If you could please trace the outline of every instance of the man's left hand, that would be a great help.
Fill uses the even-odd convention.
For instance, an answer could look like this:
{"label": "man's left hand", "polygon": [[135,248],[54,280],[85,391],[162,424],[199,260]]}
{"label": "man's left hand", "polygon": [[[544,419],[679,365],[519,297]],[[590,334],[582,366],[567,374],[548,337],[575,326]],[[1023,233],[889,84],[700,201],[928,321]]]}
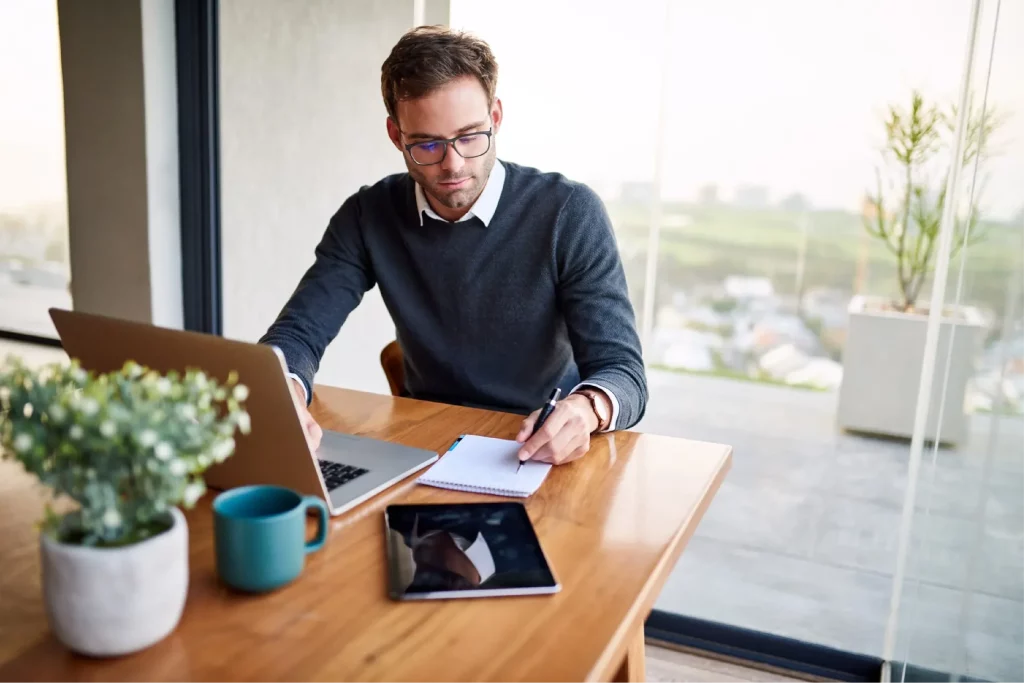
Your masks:
{"label": "man's left hand", "polygon": [[598,418],[587,397],[579,394],[572,394],[558,403],[537,433],[530,436],[540,411],[535,411],[525,419],[515,440],[524,444],[518,453],[521,461],[530,460],[558,465],[570,462],[583,456],[589,450],[590,436],[599,426]]}

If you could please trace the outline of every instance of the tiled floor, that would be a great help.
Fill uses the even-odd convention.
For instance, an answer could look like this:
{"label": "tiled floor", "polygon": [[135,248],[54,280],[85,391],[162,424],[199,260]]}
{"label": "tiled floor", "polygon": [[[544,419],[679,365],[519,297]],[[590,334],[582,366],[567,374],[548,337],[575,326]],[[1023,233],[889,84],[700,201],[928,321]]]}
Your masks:
{"label": "tiled floor", "polygon": [[[732,470],[659,598],[657,608],[880,657],[892,586],[909,455],[909,444],[841,434],[834,426],[835,394],[651,371],[649,411],[637,430],[732,444],[735,449]],[[896,656],[918,666],[996,680],[1024,680],[1024,420],[976,415],[971,441],[962,447],[938,452],[933,479],[927,450],[919,486],[909,572],[920,580],[905,584]]]}
{"label": "tiled floor", "polygon": [[736,681],[749,682],[788,681],[807,680],[793,677],[785,672],[775,672],[762,670],[734,663],[706,657],[696,653],[677,651],[656,646],[649,643],[646,648],[646,675],[649,682],[719,682]]}

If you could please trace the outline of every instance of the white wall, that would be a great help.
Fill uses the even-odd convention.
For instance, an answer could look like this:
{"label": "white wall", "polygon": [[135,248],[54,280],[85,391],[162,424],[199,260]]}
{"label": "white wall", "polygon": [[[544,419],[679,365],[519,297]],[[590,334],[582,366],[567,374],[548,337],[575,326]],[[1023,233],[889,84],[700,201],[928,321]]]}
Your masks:
{"label": "white wall", "polygon": [[[380,94],[380,67],[396,40],[412,26],[415,0],[305,0],[298,2],[275,0],[220,0],[220,33],[222,247],[224,290],[224,332],[227,337],[254,341],[267,330],[313,259],[313,251],[334,212],[350,194],[388,174],[404,170],[401,158],[388,141],[385,130],[386,113]],[[383,393],[389,390],[378,360],[381,348],[394,337],[394,327],[376,289],[368,293],[325,355],[316,382]]]}
{"label": "white wall", "polygon": [[173,0],[58,0],[58,10],[64,95],[68,198],[69,240],[74,308],[80,310],[180,328],[183,320],[181,284]]}

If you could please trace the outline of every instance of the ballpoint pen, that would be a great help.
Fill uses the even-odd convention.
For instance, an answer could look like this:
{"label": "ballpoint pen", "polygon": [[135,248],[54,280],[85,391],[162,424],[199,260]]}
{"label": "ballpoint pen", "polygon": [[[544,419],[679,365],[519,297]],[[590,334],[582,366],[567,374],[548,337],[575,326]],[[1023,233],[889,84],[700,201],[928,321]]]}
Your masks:
{"label": "ballpoint pen", "polygon": [[[541,410],[533,429],[531,436],[537,432],[543,425],[554,409],[561,393],[561,389],[556,387],[553,391],[548,401]],[[523,464],[523,461],[520,459],[517,467],[517,475]]]}

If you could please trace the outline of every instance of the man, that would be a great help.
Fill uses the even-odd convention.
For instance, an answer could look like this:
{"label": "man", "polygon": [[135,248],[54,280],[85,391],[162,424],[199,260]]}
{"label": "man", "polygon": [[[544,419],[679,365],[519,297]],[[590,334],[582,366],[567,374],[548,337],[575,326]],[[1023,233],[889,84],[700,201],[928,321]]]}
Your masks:
{"label": "man", "polygon": [[[646,378],[622,266],[608,216],[595,192],[562,176],[496,160],[496,145],[502,122],[502,102],[495,97],[497,65],[487,44],[468,35],[437,27],[422,27],[404,34],[381,67],[388,135],[404,160],[409,173],[390,176],[351,195],[332,218],[315,252],[315,261],[261,342],[278,346],[284,354],[311,447],[317,448],[322,432],[307,410],[315,373],[326,347],[365,293],[376,284],[393,319],[405,362],[405,394],[416,398],[530,414],[519,429],[520,459],[562,464],[586,454],[592,433],[632,427],[643,415],[647,398]],[[555,387],[565,396],[536,434],[531,434],[539,410]]]}

